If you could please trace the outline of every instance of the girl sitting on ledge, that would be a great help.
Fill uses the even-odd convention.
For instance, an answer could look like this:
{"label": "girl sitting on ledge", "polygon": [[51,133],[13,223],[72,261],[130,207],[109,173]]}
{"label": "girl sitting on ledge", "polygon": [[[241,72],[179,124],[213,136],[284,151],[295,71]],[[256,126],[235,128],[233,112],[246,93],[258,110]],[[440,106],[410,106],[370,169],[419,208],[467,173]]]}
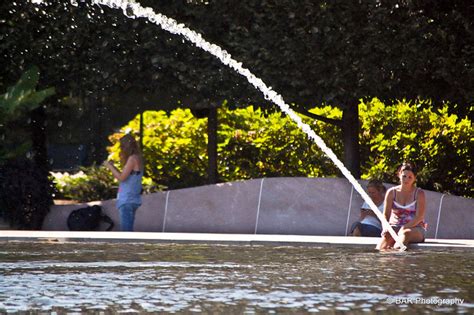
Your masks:
{"label": "girl sitting on ledge", "polygon": [[[415,166],[409,162],[405,162],[399,167],[398,174],[400,185],[390,188],[387,192],[385,198],[384,216],[398,235],[402,243],[406,246],[411,243],[425,242],[426,223],[424,222],[425,210],[425,192],[415,186],[417,172]],[[395,245],[395,241],[385,228],[382,232],[382,238],[380,242],[377,246],[377,249],[382,250],[392,249]]]}
{"label": "girl sitting on ledge", "polygon": [[[351,235],[353,236],[376,237],[380,237],[382,230],[382,226],[380,221],[375,213],[371,209],[365,200],[361,207],[360,216],[359,220],[352,225],[351,230]],[[386,188],[380,180],[370,180],[367,185],[367,193],[378,208],[381,214],[384,210],[384,199],[386,192]]]}

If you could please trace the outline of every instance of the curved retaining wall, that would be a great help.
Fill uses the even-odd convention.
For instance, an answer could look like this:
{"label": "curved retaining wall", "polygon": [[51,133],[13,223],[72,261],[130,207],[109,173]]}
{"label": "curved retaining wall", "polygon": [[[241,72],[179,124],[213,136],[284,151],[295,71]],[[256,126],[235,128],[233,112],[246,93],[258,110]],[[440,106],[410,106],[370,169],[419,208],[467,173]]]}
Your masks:
{"label": "curved retaining wall", "polygon": [[[351,224],[358,219],[363,200],[346,179],[340,178],[264,178],[219,184],[156,193],[143,196],[142,206],[136,211],[135,231],[154,232],[234,233],[245,234],[269,234],[343,236],[348,234]],[[427,237],[447,239],[474,239],[474,200],[425,190],[427,198],[426,219],[429,225]],[[66,219],[71,211],[87,205],[100,204],[103,209],[116,223],[114,230],[119,230],[119,218],[114,199],[73,205],[54,205],[43,223],[43,230],[67,230]],[[359,181],[364,188],[367,181]],[[386,184],[387,188],[394,185]]]}

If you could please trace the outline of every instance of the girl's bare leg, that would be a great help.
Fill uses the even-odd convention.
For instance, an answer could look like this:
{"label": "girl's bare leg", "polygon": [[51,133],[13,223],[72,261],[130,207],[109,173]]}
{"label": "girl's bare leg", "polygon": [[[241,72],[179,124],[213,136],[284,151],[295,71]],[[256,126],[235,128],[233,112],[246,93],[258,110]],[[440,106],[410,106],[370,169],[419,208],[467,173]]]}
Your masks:
{"label": "girl's bare leg", "polygon": [[414,228],[401,228],[398,234],[401,240],[405,246],[406,246],[411,243],[416,243],[423,242],[423,241],[425,237],[423,232],[420,228],[416,227]]}
{"label": "girl's bare leg", "polygon": [[352,235],[353,236],[361,236],[361,231],[360,233],[359,227],[356,227],[353,232]]}

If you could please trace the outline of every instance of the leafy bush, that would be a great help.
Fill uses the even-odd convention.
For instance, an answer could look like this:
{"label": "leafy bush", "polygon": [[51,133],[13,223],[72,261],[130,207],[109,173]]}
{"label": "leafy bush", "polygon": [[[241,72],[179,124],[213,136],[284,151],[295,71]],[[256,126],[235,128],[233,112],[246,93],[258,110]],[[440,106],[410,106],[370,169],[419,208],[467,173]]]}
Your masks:
{"label": "leafy bush", "polygon": [[[206,131],[207,125],[205,119],[195,119],[189,110],[176,109],[169,116],[163,111],[146,111],[143,118],[144,122],[143,151],[145,162],[145,173],[144,180],[148,180],[157,186],[171,189],[201,185],[205,183],[205,177],[207,166],[206,139]],[[110,154],[109,158],[119,165],[119,145],[118,140],[126,133],[131,132],[138,140],[139,126],[139,115],[132,120],[117,133],[113,134],[109,138],[113,145],[109,150]]]}
{"label": "leafy bush", "polygon": [[[448,113],[448,105],[435,112],[422,108],[417,104],[402,102],[388,106],[374,99],[370,102],[360,104],[361,129],[360,134],[363,178],[379,178],[387,182],[396,182],[394,175],[398,165],[405,159],[413,160],[421,169],[418,179],[420,186],[432,190],[472,197],[473,177],[472,173],[473,137],[472,122],[466,118],[462,119]],[[293,176],[325,177],[340,176],[339,171],[314,143],[286,117],[279,113],[266,114],[251,106],[231,111],[224,106],[218,110],[218,167],[221,181],[233,181],[260,177]],[[148,111],[144,113],[144,154],[146,161],[145,186],[153,187],[147,191],[154,191],[165,188],[173,189],[206,184],[207,174],[206,130],[207,120],[195,118],[189,110],[177,109],[168,114],[163,111]],[[338,156],[342,156],[342,144],[340,132],[337,127],[317,121],[304,119]],[[111,159],[118,163],[118,140],[124,133],[131,132],[138,138],[139,120],[138,115],[118,132],[109,137],[113,145],[108,148]],[[325,107],[313,109],[313,113],[339,119],[342,114],[338,108]]]}
{"label": "leafy bush", "polygon": [[0,138],[2,141],[0,147],[0,163],[4,162],[10,159],[14,159],[20,156],[24,156],[31,147],[30,135],[27,126],[28,117],[33,110],[39,107],[44,100],[55,93],[55,88],[49,88],[37,91],[36,88],[38,84],[40,74],[38,67],[34,66],[23,73],[20,79],[15,85],[8,87],[6,93],[0,95]]}
{"label": "leafy bush", "polygon": [[51,172],[52,180],[54,181],[56,189],[55,198],[58,199],[70,199],[82,202],[105,199],[110,199],[115,198],[117,191],[117,184],[113,177],[107,169],[93,165],[90,167],[81,167],[79,171],[74,174],[55,172]]}
{"label": "leafy bush", "polygon": [[472,197],[474,184],[473,171],[474,167],[472,157],[474,156],[473,147],[474,133],[471,121],[467,118],[461,119],[455,115],[449,114],[447,104],[436,112],[434,112],[427,108],[421,108],[421,104],[400,101],[392,106],[386,106],[377,99],[360,105],[360,116],[362,132],[360,138],[364,163],[363,167],[363,178],[379,178],[388,182],[394,181],[394,176],[397,167],[402,160],[412,160],[420,170],[418,178],[419,185],[428,189],[443,192],[448,192],[458,195]]}
{"label": "leafy bush", "polygon": [[[339,173],[337,169],[317,146],[287,117],[279,113],[273,113],[264,115],[260,109],[254,109],[252,106],[231,111],[224,108],[219,110],[219,130],[218,134],[219,146],[218,150],[219,158],[219,173],[223,181],[230,181],[260,177],[297,176],[308,176],[312,177],[327,176],[335,176]],[[340,156],[342,149],[342,145],[337,129],[333,126],[312,120],[306,120],[313,130],[327,140],[331,148]],[[321,109],[315,109],[316,114],[341,117],[342,113],[338,110],[332,110],[329,106]]]}
{"label": "leafy bush", "polygon": [[[304,134],[295,124],[278,112],[266,115],[250,106],[243,109],[230,110],[224,107],[219,109],[218,114],[219,127],[218,134],[218,169],[221,181],[232,181],[267,176],[310,176],[337,175],[337,169]],[[168,115],[163,111],[148,111],[143,114],[144,128],[143,142],[146,170],[145,175],[155,183],[173,189],[206,184],[208,159],[206,150],[207,136],[207,119],[196,119],[188,109],[176,109]],[[139,115],[110,138],[113,146],[109,148],[111,158],[118,164],[118,139],[126,133],[131,132],[138,138],[139,124]],[[336,128],[317,122],[312,122],[312,128],[331,139],[330,143],[337,153],[341,151],[342,145],[337,136]],[[327,107],[317,110],[319,114],[341,115],[338,111]]]}
{"label": "leafy bush", "polygon": [[[84,202],[108,199],[112,199],[116,197],[118,186],[118,182],[113,176],[109,170],[103,167],[99,167],[94,165],[89,167],[81,167],[79,171],[73,174],[57,172],[51,172],[51,179],[54,183],[55,189],[54,195],[55,199],[69,199]],[[144,193],[148,193],[157,191],[163,189],[163,187],[158,187],[151,182],[149,178],[143,179],[143,187]]]}

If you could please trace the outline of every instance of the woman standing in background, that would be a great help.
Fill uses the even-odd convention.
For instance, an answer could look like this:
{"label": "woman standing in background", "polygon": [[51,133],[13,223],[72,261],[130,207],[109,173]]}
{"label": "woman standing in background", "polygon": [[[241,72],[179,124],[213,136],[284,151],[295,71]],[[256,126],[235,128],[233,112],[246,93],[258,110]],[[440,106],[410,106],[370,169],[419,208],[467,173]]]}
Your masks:
{"label": "woman standing in background", "polygon": [[138,144],[131,134],[127,134],[120,139],[120,159],[123,166],[122,173],[109,161],[105,161],[103,165],[111,170],[112,174],[119,182],[119,187],[117,197],[117,207],[119,211],[121,230],[124,231],[133,231],[134,220],[136,211],[141,204],[142,179],[143,173],[143,158]]}

